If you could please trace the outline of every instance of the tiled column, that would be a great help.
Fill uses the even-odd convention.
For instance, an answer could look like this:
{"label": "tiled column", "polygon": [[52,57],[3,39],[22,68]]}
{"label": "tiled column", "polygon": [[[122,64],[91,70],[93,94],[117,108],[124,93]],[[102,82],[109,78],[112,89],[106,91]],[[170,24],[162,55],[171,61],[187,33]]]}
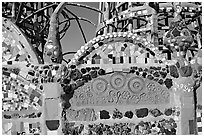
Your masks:
{"label": "tiled column", "polygon": [[60,84],[58,83],[45,83],[47,84],[43,84],[44,88],[44,97],[43,104],[43,119],[44,121],[42,122],[43,128],[43,134],[49,134],[49,129],[47,128],[46,121],[57,120],[59,120],[59,123],[60,125],[57,130],[53,130],[52,132],[54,132],[58,134],[62,134],[61,125],[61,114],[62,110],[60,100],[60,94],[62,90]]}

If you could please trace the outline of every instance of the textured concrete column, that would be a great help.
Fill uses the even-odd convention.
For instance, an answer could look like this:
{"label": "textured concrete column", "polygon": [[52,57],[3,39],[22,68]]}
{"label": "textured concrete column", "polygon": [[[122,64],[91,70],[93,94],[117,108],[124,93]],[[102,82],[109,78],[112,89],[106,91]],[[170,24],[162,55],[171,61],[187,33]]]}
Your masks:
{"label": "textured concrete column", "polygon": [[62,112],[60,96],[62,89],[59,83],[45,83],[47,84],[43,84],[44,88],[43,112],[43,117],[44,121],[42,121],[43,129],[43,134],[48,134],[49,130],[46,124],[46,121],[50,121],[59,120],[59,124],[60,124],[57,130],[53,130],[50,132],[56,133],[57,131],[57,134],[62,134],[61,119],[61,112]]}
{"label": "textured concrete column", "polygon": [[194,114],[194,105],[193,96],[192,92],[190,93],[183,94],[183,97],[181,94],[181,104],[182,102],[181,106],[182,104],[181,111],[181,126],[182,130],[181,128],[182,133],[180,134],[185,135],[189,135],[190,133],[190,129],[189,125],[190,126],[189,122],[193,120]]}

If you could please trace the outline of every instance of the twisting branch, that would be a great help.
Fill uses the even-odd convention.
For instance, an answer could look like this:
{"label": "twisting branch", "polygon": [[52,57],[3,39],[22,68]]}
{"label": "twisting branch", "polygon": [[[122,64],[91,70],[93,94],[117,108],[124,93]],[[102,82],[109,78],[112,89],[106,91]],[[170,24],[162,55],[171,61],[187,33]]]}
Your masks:
{"label": "twisting branch", "polygon": [[44,10],[54,6],[57,6],[57,4],[53,3],[55,4],[53,4],[46,6],[45,7],[38,10],[34,12],[20,21],[19,24],[24,22],[25,21],[29,18],[40,12],[42,12]]}
{"label": "twisting branch", "polygon": [[45,24],[47,24],[38,32],[41,33],[46,29],[46,28],[49,24],[49,20],[47,20]]}
{"label": "twisting branch", "polygon": [[[79,20],[81,20],[87,22],[91,24],[95,27],[98,26],[86,18],[80,17],[78,17],[78,21]],[[60,21],[60,25],[68,20],[72,21],[70,20],[76,20],[77,18],[70,18],[65,20],[61,22]]]}
{"label": "twisting branch", "polygon": [[67,64],[70,63],[68,61],[63,58],[62,60]]}
{"label": "twisting branch", "polygon": [[59,34],[63,33],[61,37],[60,35],[60,40],[65,36],[66,32],[69,28],[71,23],[69,22],[71,21],[66,21],[68,22],[64,25],[67,26],[63,28],[59,33]]}
{"label": "twisting branch", "polygon": [[76,6],[83,8],[89,9],[100,13],[103,14],[103,12],[98,9],[85,5],[80,4],[76,3],[67,3],[67,5]]}
{"label": "twisting branch", "polygon": [[110,26],[117,30],[118,28],[113,24],[105,24],[105,25],[98,30],[97,29],[96,35],[97,37],[98,32],[99,32],[105,28],[106,27]]}
{"label": "twisting branch", "polygon": [[[77,20],[77,18],[69,18],[68,16],[68,19],[66,19],[58,24],[60,25],[66,22],[65,26],[64,24],[65,27],[59,32],[60,34],[63,33],[61,37],[59,38],[62,39],[63,38],[66,33],[66,32],[70,26],[71,22],[70,24],[70,21],[75,20]],[[81,17],[78,17],[78,20],[81,20],[87,22],[91,24],[95,27],[97,27],[96,24],[95,24],[89,20],[85,18]]]}
{"label": "twisting branch", "polygon": [[77,52],[66,52],[62,54],[62,56],[70,54],[75,54]]}
{"label": "twisting branch", "polygon": [[[68,14],[66,14],[66,13],[63,9],[62,14],[66,20],[66,21],[62,23],[60,23],[59,21],[59,25],[63,24],[64,23],[65,23],[65,24],[62,30],[58,32],[60,33],[59,34],[63,33],[61,37],[60,35],[60,39],[61,39],[65,36],[66,32],[69,28],[71,24],[70,20],[70,16],[69,18]],[[66,19],[66,18],[67,18],[68,19]]]}
{"label": "twisting branch", "polygon": [[[21,2],[19,7],[18,12],[16,19],[14,23],[17,23],[20,18],[21,14],[22,14],[23,2]],[[14,8],[14,10],[15,10],[15,9]]]}
{"label": "twisting branch", "polygon": [[65,7],[64,9],[76,18],[76,20],[81,32],[84,40],[85,42],[86,44],[87,42],[87,41],[84,33],[80,23],[77,16],[72,12]]}
{"label": "twisting branch", "polygon": [[[71,54],[75,54],[77,52],[66,52],[61,55],[63,56]],[[70,59],[68,59],[69,61],[68,61],[63,58],[63,62],[64,61],[68,64],[70,62]]]}
{"label": "twisting branch", "polygon": [[127,28],[130,23],[128,19],[128,22],[122,27],[121,32],[123,32],[123,30]]}

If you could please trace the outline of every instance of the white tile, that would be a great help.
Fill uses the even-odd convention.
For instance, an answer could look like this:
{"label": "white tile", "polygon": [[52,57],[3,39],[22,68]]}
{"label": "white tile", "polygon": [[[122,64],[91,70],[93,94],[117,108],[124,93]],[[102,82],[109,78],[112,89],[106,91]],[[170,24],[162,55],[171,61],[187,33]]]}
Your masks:
{"label": "white tile", "polygon": [[88,59],[87,64],[91,64],[91,60],[89,60]]}
{"label": "white tile", "polygon": [[20,45],[18,43],[17,45],[18,49],[21,50],[22,49]]}
{"label": "white tile", "polygon": [[111,68],[107,68],[106,71],[106,73],[112,72],[114,70]]}
{"label": "white tile", "polygon": [[53,131],[47,131],[47,135],[57,135],[58,134],[57,130]]}
{"label": "white tile", "polygon": [[201,117],[201,113],[199,112],[197,112],[197,117]]}
{"label": "white tile", "polygon": [[34,100],[36,102],[40,99],[37,97],[35,97]]}
{"label": "white tile", "polygon": [[10,76],[15,79],[17,78],[17,75],[13,73],[11,73]]}
{"label": "white tile", "polygon": [[56,71],[54,70],[52,70],[52,76],[56,75]]}
{"label": "white tile", "polygon": [[202,127],[202,122],[197,122],[197,127]]}
{"label": "white tile", "polygon": [[13,94],[9,92],[8,94],[8,98],[12,98],[13,96]]}
{"label": "white tile", "polygon": [[31,88],[35,90],[36,88],[36,86],[35,85],[30,83],[30,85],[29,85]]}
{"label": "white tile", "polygon": [[122,68],[120,67],[117,67],[113,68],[113,71],[122,71]]}
{"label": "white tile", "polygon": [[28,108],[26,107],[28,107],[28,103],[24,103],[24,107]]}
{"label": "white tile", "polygon": [[26,85],[23,87],[27,90],[30,88],[28,87],[30,86]]}
{"label": "white tile", "polygon": [[27,73],[26,73],[22,71],[20,71],[19,74],[24,78],[28,77],[27,76]]}

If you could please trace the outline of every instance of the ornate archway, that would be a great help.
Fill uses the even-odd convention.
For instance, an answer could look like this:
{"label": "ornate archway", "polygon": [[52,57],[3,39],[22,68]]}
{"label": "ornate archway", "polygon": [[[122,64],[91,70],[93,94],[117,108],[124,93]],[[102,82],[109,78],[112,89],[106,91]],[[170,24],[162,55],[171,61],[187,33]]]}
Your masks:
{"label": "ornate archway", "polygon": [[[94,38],[88,42],[78,50],[74,57],[71,61],[70,64],[77,64],[75,65],[84,64],[100,64],[99,61],[101,59],[117,57],[122,58],[120,57],[126,56],[128,57],[135,56],[139,57],[140,55],[144,57],[149,56],[148,58],[156,59],[155,55],[154,50],[158,50],[158,48],[153,46],[153,44],[148,41],[147,38],[134,34],[130,32],[120,32],[116,33],[109,33],[106,35],[98,36]],[[125,63],[125,62],[116,63],[116,62],[112,60],[112,63],[115,64]],[[128,61],[127,63],[136,63],[136,61]],[[104,61],[102,62],[101,63],[105,64],[109,64]],[[94,62],[93,59],[94,60],[99,63],[91,63]],[[121,53],[121,55],[115,55],[118,54]]]}

